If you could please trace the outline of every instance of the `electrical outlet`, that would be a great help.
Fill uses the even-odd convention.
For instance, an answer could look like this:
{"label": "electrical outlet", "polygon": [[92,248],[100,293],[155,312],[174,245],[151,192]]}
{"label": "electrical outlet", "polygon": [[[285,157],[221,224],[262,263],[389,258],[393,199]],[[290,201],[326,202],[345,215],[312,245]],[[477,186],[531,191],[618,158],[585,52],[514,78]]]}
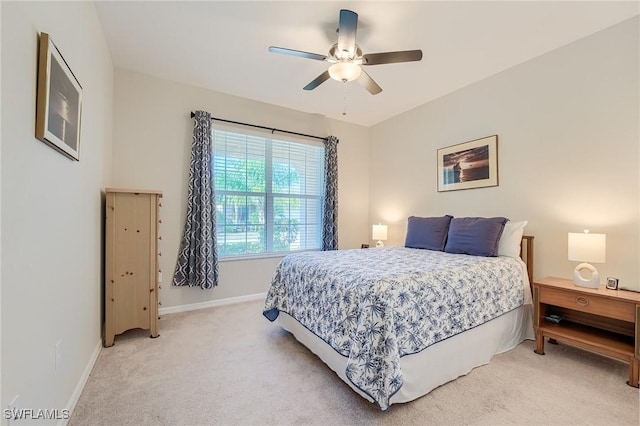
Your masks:
{"label": "electrical outlet", "polygon": [[59,339],[55,346],[55,368],[56,370],[61,367],[62,361],[63,352],[62,349],[62,339]]}
{"label": "electrical outlet", "polygon": [[[19,395],[18,393],[11,401],[8,406],[9,412],[9,417],[7,420],[7,426],[9,426],[15,424],[16,420],[15,421],[14,416],[17,410],[19,410]],[[5,417],[6,419],[6,415],[5,413]]]}

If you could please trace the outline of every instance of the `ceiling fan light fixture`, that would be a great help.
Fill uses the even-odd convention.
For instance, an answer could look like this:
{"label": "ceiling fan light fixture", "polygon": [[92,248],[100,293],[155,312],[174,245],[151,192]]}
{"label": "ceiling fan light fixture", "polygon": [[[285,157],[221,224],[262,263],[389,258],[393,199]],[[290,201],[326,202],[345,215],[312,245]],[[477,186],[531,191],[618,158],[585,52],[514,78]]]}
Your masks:
{"label": "ceiling fan light fixture", "polygon": [[339,62],[330,66],[328,70],[330,77],[338,81],[346,82],[356,80],[360,75],[362,70],[358,65],[351,62]]}

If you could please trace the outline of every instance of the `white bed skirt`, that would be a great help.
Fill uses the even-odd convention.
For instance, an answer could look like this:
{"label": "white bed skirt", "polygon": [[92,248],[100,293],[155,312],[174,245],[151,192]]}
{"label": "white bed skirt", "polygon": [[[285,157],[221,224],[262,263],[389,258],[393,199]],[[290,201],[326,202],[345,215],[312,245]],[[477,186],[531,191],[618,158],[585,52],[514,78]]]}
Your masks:
{"label": "white bed skirt", "polygon": [[[418,353],[401,357],[400,362],[404,383],[398,392],[390,398],[391,404],[411,401],[426,394],[437,387],[468,373],[474,368],[488,363],[494,355],[510,350],[526,339],[534,340],[531,305],[524,305],[482,325],[433,345]],[[277,321],[284,329],[292,333],[296,339],[313,352],[325,363],[346,383],[367,400],[374,402],[371,398],[354,386],[344,373],[348,358],[341,355],[292,317],[284,312],[280,312]]]}

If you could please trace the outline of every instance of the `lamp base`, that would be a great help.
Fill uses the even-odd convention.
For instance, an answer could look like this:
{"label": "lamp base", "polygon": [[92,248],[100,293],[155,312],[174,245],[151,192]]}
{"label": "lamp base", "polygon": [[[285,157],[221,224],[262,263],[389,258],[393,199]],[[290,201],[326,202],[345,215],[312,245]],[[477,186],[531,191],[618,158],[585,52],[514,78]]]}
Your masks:
{"label": "lamp base", "polygon": [[[581,263],[575,268],[573,276],[575,285],[582,287],[591,288],[598,288],[600,284],[599,274],[595,267],[590,264],[586,263]],[[581,270],[587,270],[591,272],[591,278],[586,278],[581,275]]]}
{"label": "lamp base", "polygon": [[376,247],[384,247],[384,243],[380,240],[378,240],[376,244]]}

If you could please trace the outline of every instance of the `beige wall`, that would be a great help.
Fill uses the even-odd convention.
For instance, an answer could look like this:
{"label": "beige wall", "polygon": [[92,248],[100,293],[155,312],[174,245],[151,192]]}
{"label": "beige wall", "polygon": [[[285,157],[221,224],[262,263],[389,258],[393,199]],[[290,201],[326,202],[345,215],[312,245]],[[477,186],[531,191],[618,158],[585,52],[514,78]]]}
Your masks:
{"label": "beige wall", "polygon": [[[622,285],[640,289],[639,258],[639,78],[639,32],[637,17],[539,57],[379,124],[371,128],[370,198],[372,222],[381,221],[389,224],[389,244],[402,244],[405,236],[407,215],[504,216],[515,220],[528,219],[526,233],[535,235],[535,278],[550,275],[570,278],[576,263],[567,261],[567,232],[579,232],[584,228],[607,234],[607,262],[596,265],[603,276],[619,277]],[[499,135],[499,187],[438,193],[436,187],[436,149],[493,134]]]}
{"label": "beige wall", "polygon": [[176,287],[170,285],[186,214],[187,186],[193,123],[189,113],[199,109],[209,111],[213,116],[316,135],[336,135],[339,139],[339,248],[355,248],[368,240],[368,200],[369,178],[368,152],[369,132],[367,128],[324,118],[320,116],[287,109],[196,87],[168,81],[125,70],[115,69],[114,186],[164,190],[161,232],[163,239],[161,265],[164,281],[160,295],[163,308],[266,292],[279,258],[220,262],[220,285],[212,290]]}
{"label": "beige wall", "polygon": [[[102,223],[101,190],[110,176],[113,108],[113,65],[93,3],[85,2],[2,2],[2,242],[2,398],[1,405],[4,410],[15,395],[19,394],[21,408],[68,408],[81,389],[78,385],[99,346],[101,330],[102,294]],[[80,162],[71,161],[35,138],[35,115],[38,33],[48,32],[83,86],[83,99]],[[55,344],[62,339],[62,364],[55,370]]]}

